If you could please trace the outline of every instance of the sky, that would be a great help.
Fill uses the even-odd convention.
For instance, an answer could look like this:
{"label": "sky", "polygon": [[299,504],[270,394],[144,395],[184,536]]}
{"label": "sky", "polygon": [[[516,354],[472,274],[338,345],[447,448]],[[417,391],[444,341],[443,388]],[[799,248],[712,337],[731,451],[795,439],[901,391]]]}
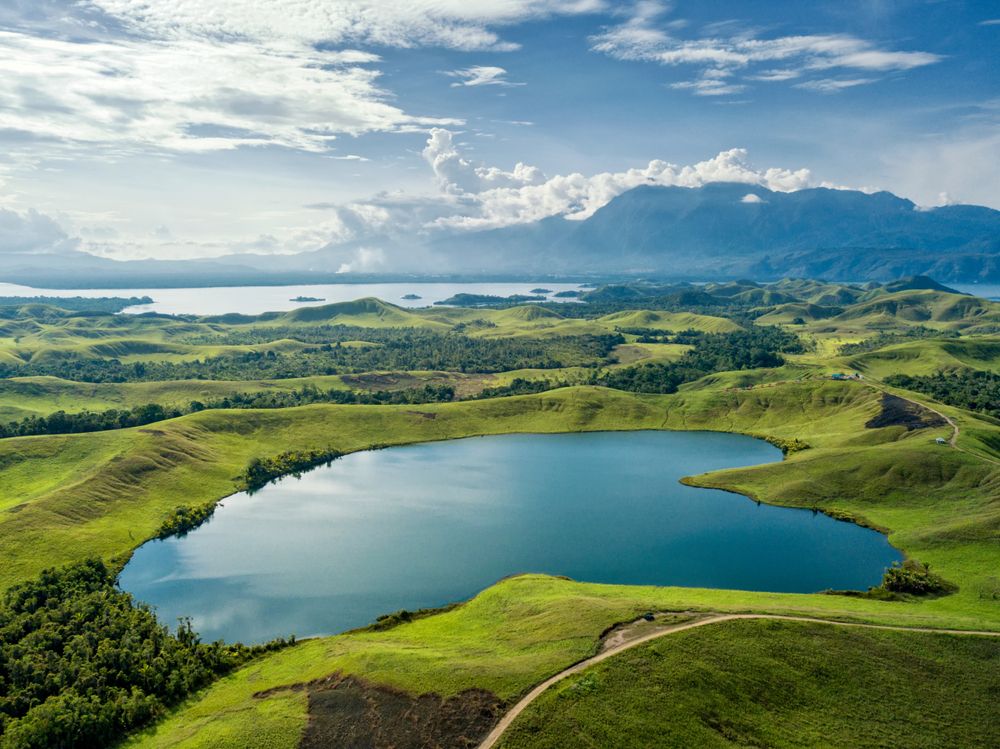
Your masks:
{"label": "sky", "polygon": [[582,219],[623,191],[640,184],[698,185],[727,179],[786,191],[816,186],[891,191],[924,206],[966,202],[1000,208],[1000,3],[951,0],[754,1],[453,0],[0,0],[0,251],[41,252],[76,249],[118,259],[209,257],[233,253],[293,253],[351,242],[355,255],[344,267],[377,271],[379,237],[471,231],[559,216]]}

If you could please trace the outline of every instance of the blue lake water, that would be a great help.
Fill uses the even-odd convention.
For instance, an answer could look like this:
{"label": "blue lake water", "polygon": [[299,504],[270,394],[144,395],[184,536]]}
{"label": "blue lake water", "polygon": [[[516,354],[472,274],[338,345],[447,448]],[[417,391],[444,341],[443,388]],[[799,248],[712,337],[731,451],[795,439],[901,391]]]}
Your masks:
{"label": "blue lake water", "polygon": [[[232,313],[253,314],[349,301],[367,297],[376,297],[399,306],[414,308],[429,306],[459,293],[492,295],[497,296],[532,295],[532,289],[543,288],[551,293],[541,295],[554,302],[576,302],[571,298],[554,297],[555,292],[581,290],[580,285],[571,283],[527,282],[430,283],[415,282],[411,283],[349,283],[314,285],[157,288],[54,290],[0,283],[0,296],[107,297],[150,297],[154,303],[126,308],[125,313],[146,313],[212,315]],[[296,297],[310,297],[322,300],[313,302],[293,302]],[[409,295],[416,295],[420,299],[404,299]]]}
{"label": "blue lake water", "polygon": [[684,486],[677,479],[705,471],[781,460],[780,451],[763,441],[722,432],[633,432],[481,437],[352,454],[297,478],[286,478],[251,495],[238,494],[226,499],[210,521],[184,537],[150,542],[139,548],[121,575],[120,587],[153,606],[166,624],[188,615],[206,640],[257,642],[277,636],[330,634],[363,625],[385,612],[436,606],[466,598],[504,576],[521,572],[545,572],[593,582],[694,586],[788,592],[865,588],[878,583],[884,568],[901,557],[880,533],[805,510],[760,505],[736,494]]}

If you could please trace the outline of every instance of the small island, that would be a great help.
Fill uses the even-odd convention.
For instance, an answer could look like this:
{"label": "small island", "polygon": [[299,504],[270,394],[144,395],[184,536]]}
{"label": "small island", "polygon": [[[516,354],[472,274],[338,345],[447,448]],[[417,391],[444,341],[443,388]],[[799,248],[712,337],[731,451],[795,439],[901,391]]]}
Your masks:
{"label": "small island", "polygon": [[306,296],[296,296],[289,301],[302,303],[309,302],[321,302],[326,301],[325,298],[314,297]]}
{"label": "small island", "polygon": [[413,293],[409,293],[401,297],[404,300],[419,300],[423,298],[421,296]]}
{"label": "small island", "polygon": [[542,288],[541,287],[532,289],[530,293],[539,295],[544,294],[548,294],[552,293],[552,289]]}
{"label": "small island", "polygon": [[468,307],[509,305],[531,302],[545,301],[545,296],[511,295],[506,297],[491,295],[479,294],[459,293],[444,300],[434,302],[434,305]]}

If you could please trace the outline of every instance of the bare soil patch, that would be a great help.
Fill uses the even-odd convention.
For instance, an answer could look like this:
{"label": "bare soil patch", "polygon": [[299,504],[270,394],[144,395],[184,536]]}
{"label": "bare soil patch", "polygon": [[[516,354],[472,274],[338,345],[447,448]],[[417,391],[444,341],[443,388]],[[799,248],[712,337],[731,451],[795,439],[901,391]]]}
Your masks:
{"label": "bare soil patch", "polygon": [[888,393],[883,393],[880,413],[865,424],[866,428],[878,428],[896,426],[903,426],[909,431],[926,428],[943,426],[948,423],[942,416],[916,403]]}
{"label": "bare soil patch", "polygon": [[506,706],[493,694],[484,690],[467,690],[453,697],[443,698],[435,694],[412,695],[386,687],[371,684],[356,678],[336,675],[307,685],[309,722],[300,744],[301,749],[467,749],[478,745],[497,721]]}

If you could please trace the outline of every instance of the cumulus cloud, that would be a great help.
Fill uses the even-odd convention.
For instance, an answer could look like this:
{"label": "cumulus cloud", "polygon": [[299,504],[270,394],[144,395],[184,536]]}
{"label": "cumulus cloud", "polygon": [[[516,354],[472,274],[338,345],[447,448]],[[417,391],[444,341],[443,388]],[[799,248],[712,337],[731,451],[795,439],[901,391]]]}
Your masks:
{"label": "cumulus cloud", "polygon": [[441,216],[431,223],[436,226],[469,229],[482,229],[538,220],[549,216],[562,215],[575,221],[586,218],[621,193],[641,185],[698,187],[711,182],[734,182],[760,186],[779,191],[793,191],[812,185],[811,173],[806,169],[792,170],[777,168],[758,170],[749,165],[746,150],[737,148],[722,152],[713,158],[690,166],[679,166],[658,160],[651,161],[645,167],[588,176],[578,173],[546,177],[539,169],[519,163],[511,172],[473,164],[459,152],[448,130],[434,129],[423,154],[434,171],[444,192],[461,198],[466,210],[459,214]]}
{"label": "cumulus cloud", "polygon": [[758,195],[753,193],[748,193],[741,198],[741,203],[752,204],[758,204],[766,202],[765,200]]}
{"label": "cumulus cloud", "polygon": [[[799,35],[759,38],[745,31],[735,30],[728,24],[707,29],[712,34],[683,39],[676,34],[684,25],[662,22],[670,7],[650,0],[641,0],[624,22],[610,26],[591,38],[592,49],[620,60],[648,61],[668,66],[691,66],[704,68],[701,78],[674,84],[673,88],[689,90],[698,95],[718,95],[743,91],[742,84],[723,83],[720,71],[728,75],[738,70],[749,80],[777,82],[788,80],[816,71],[841,69],[877,72],[903,71],[940,62],[942,56],[922,51],[900,51],[880,48],[873,42],[847,34]],[[756,70],[761,66],[770,66],[781,64],[781,69]],[[856,84],[872,82],[872,78],[855,78]],[[830,88],[799,86],[824,91]],[[729,36],[717,34],[728,29]]]}
{"label": "cumulus cloud", "polygon": [[507,70],[501,67],[493,66],[473,66],[468,68],[461,69],[445,72],[446,75],[459,79],[450,85],[454,87],[500,86],[506,87],[522,86],[526,84],[507,80]]}
{"label": "cumulus cloud", "polygon": [[78,243],[76,239],[69,237],[62,227],[52,218],[33,209],[22,212],[8,209],[0,209],[0,252],[21,253],[34,253],[57,252],[75,249]]}
{"label": "cumulus cloud", "polygon": [[458,193],[478,193],[485,190],[503,187],[519,187],[529,185],[538,185],[544,181],[544,176],[538,168],[518,162],[510,172],[498,168],[476,165],[462,156],[455,144],[452,132],[442,128],[432,128],[422,155],[430,165],[440,185],[445,192]]}

